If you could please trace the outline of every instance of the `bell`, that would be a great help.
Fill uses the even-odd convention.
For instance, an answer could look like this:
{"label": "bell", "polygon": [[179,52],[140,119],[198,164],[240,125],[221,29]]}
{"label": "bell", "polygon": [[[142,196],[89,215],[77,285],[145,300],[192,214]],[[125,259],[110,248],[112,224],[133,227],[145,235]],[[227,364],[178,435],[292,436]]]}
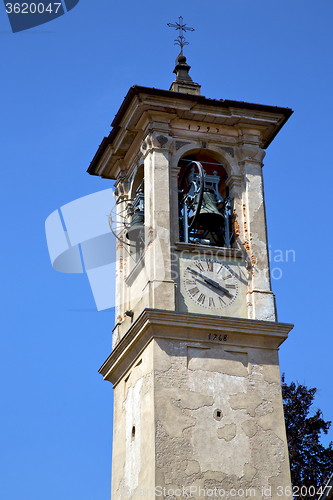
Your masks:
{"label": "bell", "polygon": [[201,207],[199,215],[197,221],[196,225],[197,229],[201,229],[207,231],[213,231],[221,227],[224,223],[224,216],[218,211],[217,206],[215,194],[211,191],[205,190],[203,194],[203,198]]}
{"label": "bell", "polygon": [[129,230],[126,234],[126,238],[131,241],[133,242],[137,242],[140,240],[141,232],[143,231],[144,225],[144,214],[142,211],[138,210],[136,211],[135,211],[132,217]]}
{"label": "bell", "polygon": [[136,196],[134,200],[133,205],[130,206],[130,210],[128,214],[132,216],[130,226],[126,234],[126,238],[133,242],[138,243],[143,235],[144,225],[144,191],[141,185],[137,192]]}

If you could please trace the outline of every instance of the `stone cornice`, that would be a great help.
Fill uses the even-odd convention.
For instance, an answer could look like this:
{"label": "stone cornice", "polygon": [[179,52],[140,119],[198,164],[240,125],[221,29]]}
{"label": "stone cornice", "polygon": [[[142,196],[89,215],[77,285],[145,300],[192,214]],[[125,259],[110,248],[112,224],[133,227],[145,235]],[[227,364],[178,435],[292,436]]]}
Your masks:
{"label": "stone cornice", "polygon": [[244,259],[244,254],[241,250],[234,248],[215,247],[206,245],[194,244],[193,243],[177,242],[174,248],[175,251],[193,253],[199,255],[212,256],[216,256],[221,258],[232,259]]}
{"label": "stone cornice", "polygon": [[145,309],[124,336],[101,367],[99,371],[106,380],[116,384],[122,376],[140,354],[147,344],[154,338],[163,338],[180,341],[200,343],[208,346],[217,344],[208,338],[209,333],[227,336],[227,341],[223,342],[223,346],[235,346],[245,348],[277,349],[287,337],[293,326],[292,324],[214,316],[195,314],[190,314],[171,311],[151,309]]}
{"label": "stone cornice", "polygon": [[[208,99],[202,96],[186,94],[144,87],[134,86],[129,91],[112,124],[113,128],[108,137],[104,138],[88,169],[89,174],[106,176],[114,179],[116,175],[114,162],[118,159],[128,160],[127,154],[138,132],[138,124],[144,113],[149,112],[166,124],[176,116],[181,120],[192,120],[202,123],[209,127],[210,123],[218,128],[222,125],[234,129],[256,129],[260,132],[262,147],[267,147],[293,112],[289,109],[235,101]],[[104,156],[105,151],[111,146],[112,154]]]}

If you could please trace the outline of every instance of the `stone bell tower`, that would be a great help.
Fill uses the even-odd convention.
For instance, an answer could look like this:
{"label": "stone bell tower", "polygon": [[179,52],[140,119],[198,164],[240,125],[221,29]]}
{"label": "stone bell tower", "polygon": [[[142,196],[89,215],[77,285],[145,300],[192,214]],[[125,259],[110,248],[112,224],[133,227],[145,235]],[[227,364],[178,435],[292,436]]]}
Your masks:
{"label": "stone bell tower", "polygon": [[112,500],[135,497],[210,499],[243,497],[291,499],[289,466],[280,383],[278,349],[293,326],[277,322],[275,302],[270,280],[262,172],[265,150],[292,113],[291,109],[220,99],[208,99],[200,94],[200,86],[192,81],[185,57],[181,53],[176,62],[176,78],[169,90],[135,86],[130,88],[112,124],[112,131],[102,142],[88,170],[92,174],[116,181],[113,229],[117,237],[116,322],[113,332],[113,350],[100,369],[104,379],[112,382],[114,389],[114,416],[112,482]]}

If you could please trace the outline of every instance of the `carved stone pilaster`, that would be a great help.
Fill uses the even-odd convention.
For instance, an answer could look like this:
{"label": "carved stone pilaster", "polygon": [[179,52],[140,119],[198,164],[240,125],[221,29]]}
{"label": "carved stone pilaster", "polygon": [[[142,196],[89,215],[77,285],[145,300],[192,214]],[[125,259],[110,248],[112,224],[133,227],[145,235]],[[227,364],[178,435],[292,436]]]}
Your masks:
{"label": "carved stone pilaster", "polygon": [[240,175],[238,175],[230,174],[226,180],[226,184],[232,192],[236,191],[237,193],[241,191],[242,185],[242,176]]}
{"label": "carved stone pilaster", "polygon": [[266,152],[261,148],[257,146],[253,145],[242,145],[237,148],[237,150],[238,156],[241,162],[247,161],[263,163],[262,162],[266,154]]}
{"label": "carved stone pilaster", "polygon": [[248,144],[237,147],[238,163],[241,168],[244,181],[243,210],[242,217],[241,236],[242,244],[247,254],[247,258],[250,281],[249,282],[249,318],[274,321],[275,317],[275,306],[274,297],[271,291],[271,286],[269,273],[268,250],[262,173],[263,160],[265,156],[265,150],[255,145]]}
{"label": "carved stone pilaster", "polygon": [[140,148],[143,155],[146,156],[149,152],[156,151],[172,151],[174,148],[174,139],[166,134],[158,132],[149,132],[143,140]]}
{"label": "carved stone pilaster", "polygon": [[128,179],[127,176],[122,173],[118,178],[115,184],[114,196],[116,200],[116,203],[118,203],[122,200],[127,198],[129,190],[130,184]]}

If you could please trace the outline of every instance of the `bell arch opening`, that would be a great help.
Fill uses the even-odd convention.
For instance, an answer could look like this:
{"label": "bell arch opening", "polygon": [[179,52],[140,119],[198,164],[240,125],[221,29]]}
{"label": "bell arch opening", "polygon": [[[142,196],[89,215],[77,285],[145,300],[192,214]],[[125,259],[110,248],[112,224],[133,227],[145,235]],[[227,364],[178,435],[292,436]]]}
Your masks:
{"label": "bell arch opening", "polygon": [[216,153],[206,150],[194,150],[185,154],[179,161],[178,187],[179,191],[179,238],[182,242],[231,248],[233,243],[232,224],[232,201],[226,181],[228,177],[227,171],[228,165],[222,162]]}
{"label": "bell arch opening", "polygon": [[134,199],[138,190],[139,189],[144,187],[144,166],[142,163],[136,170],[133,176],[130,189],[130,198]]}
{"label": "bell arch opening", "polygon": [[144,218],[144,167],[142,164],[136,171],[131,184],[129,204],[129,212],[128,214],[130,219],[129,228],[126,234],[127,240],[130,241],[132,252],[135,256],[135,262],[137,262],[143,254],[145,241]]}

